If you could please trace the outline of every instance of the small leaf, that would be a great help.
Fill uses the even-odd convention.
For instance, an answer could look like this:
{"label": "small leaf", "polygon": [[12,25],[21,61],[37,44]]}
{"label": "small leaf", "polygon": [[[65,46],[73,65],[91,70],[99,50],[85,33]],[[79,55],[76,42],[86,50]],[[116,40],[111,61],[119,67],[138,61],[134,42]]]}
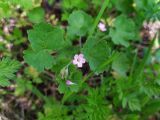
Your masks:
{"label": "small leaf", "polygon": [[133,2],[132,0],[128,1],[124,0],[120,0],[116,1],[118,0],[114,0],[112,1],[117,10],[124,13],[128,13],[126,14],[133,12],[133,4],[132,6]]}
{"label": "small leaf", "polygon": [[74,11],[69,17],[68,21],[69,25],[67,29],[69,35],[73,35],[82,36],[86,35],[86,34],[90,29],[92,25],[93,21],[92,17],[85,13],[85,12],[78,10],[80,11]]}
{"label": "small leaf", "polygon": [[0,85],[2,86],[6,86],[10,85],[10,82],[7,80],[10,79],[14,78],[15,75],[14,74],[18,69],[20,66],[19,62],[18,62],[14,60],[12,60],[8,58],[3,58],[0,62]]}
{"label": "small leaf", "polygon": [[52,50],[58,50],[64,46],[63,31],[63,30],[57,27],[53,27],[49,24],[45,23],[40,23],[36,25],[35,25],[33,29],[34,30],[29,30],[28,32],[28,36],[29,40],[31,43],[32,48],[34,51],[45,50],[43,49]]}
{"label": "small leaf", "polygon": [[4,86],[2,87],[9,86],[10,85],[10,81],[4,77],[0,77],[0,86]]}
{"label": "small leaf", "polygon": [[4,0],[1,0],[0,3],[0,18],[10,17],[9,16],[11,15],[11,11],[10,6],[8,2]]}
{"label": "small leaf", "polygon": [[119,57],[116,57],[118,58],[114,60],[112,64],[112,69],[114,69],[119,75],[124,77],[125,75],[126,77],[126,72],[128,71],[129,67],[129,62],[127,57],[124,53],[120,53]]}
{"label": "small leaf", "polygon": [[105,40],[101,40],[100,38],[92,37],[88,39],[84,46],[82,50],[85,58],[89,63],[91,70],[92,70],[97,73],[103,72],[107,67],[107,65],[104,65],[102,68],[101,66],[108,60],[111,55],[111,51],[110,47]]}
{"label": "small leaf", "polygon": [[129,40],[135,40],[137,37],[136,32],[137,34],[136,29],[136,27],[134,22],[133,20],[128,18],[124,15],[119,15],[121,16],[118,16],[114,22],[114,28],[111,28],[110,33],[109,31],[110,38],[111,36],[113,43],[114,41],[114,44],[118,45],[122,45],[126,47],[130,46],[129,45]]}
{"label": "small leaf", "polygon": [[129,108],[133,111],[137,111],[135,110],[140,111],[141,109],[140,105],[141,107],[139,100],[137,99],[132,99],[128,100],[128,102]]}
{"label": "small leaf", "polygon": [[37,7],[35,8],[30,11],[29,11],[28,15],[28,19],[32,22],[35,23],[39,23],[44,21],[45,13],[45,12],[41,7]]}
{"label": "small leaf", "polygon": [[52,67],[54,60],[52,56],[46,51],[44,50],[37,52],[26,50],[28,51],[24,51],[24,58],[26,62],[30,65],[34,67],[40,72],[41,72],[45,69],[48,69]]}

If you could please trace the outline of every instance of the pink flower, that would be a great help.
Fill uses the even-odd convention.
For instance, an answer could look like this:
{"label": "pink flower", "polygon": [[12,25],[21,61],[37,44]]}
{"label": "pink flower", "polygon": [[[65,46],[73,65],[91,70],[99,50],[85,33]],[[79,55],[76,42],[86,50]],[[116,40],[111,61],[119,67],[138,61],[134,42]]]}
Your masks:
{"label": "pink flower", "polygon": [[10,26],[15,26],[16,21],[14,19],[10,19],[9,22]]}
{"label": "pink flower", "polygon": [[68,85],[74,85],[76,83],[74,83],[69,80],[67,80],[66,83]]}
{"label": "pink flower", "polygon": [[76,54],[74,57],[74,60],[72,61],[74,65],[77,65],[77,67],[81,68],[86,61],[83,54],[78,54],[80,55]]}
{"label": "pink flower", "polygon": [[105,24],[101,22],[98,24],[98,28],[103,32],[105,32],[107,30]]}

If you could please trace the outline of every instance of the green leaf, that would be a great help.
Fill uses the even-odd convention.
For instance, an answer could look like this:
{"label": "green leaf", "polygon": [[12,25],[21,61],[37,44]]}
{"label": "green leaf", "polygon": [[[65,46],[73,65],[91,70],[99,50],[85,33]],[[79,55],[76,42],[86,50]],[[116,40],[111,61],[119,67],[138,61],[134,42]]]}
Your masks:
{"label": "green leaf", "polygon": [[0,18],[9,17],[11,14],[11,10],[8,2],[3,0],[1,0],[0,3]]}
{"label": "green leaf", "polygon": [[136,4],[136,8],[140,9],[141,10],[148,10],[146,9],[152,6],[156,3],[155,0],[134,0],[135,4]]}
{"label": "green leaf", "polygon": [[86,1],[84,0],[63,0],[62,3],[62,8],[67,9],[71,9],[75,8],[82,9],[87,9],[88,5]]}
{"label": "green leaf", "polygon": [[41,7],[37,7],[35,8],[30,11],[29,11],[28,15],[28,19],[32,22],[35,23],[39,23],[44,21],[45,13],[44,9],[41,8]]}
{"label": "green leaf", "polygon": [[57,27],[52,27],[52,25],[50,24],[44,23],[40,23],[36,25],[35,25],[33,29],[28,31],[28,37],[31,44],[32,48],[34,51],[44,50],[48,49],[46,50],[57,50],[61,49],[64,45],[63,32],[63,30]]}
{"label": "green leaf", "polygon": [[91,70],[92,70],[97,73],[103,72],[107,67],[107,65],[105,65],[102,67],[101,67],[107,60],[108,62],[108,60],[111,55],[111,51],[110,47],[105,40],[98,38],[94,37],[90,37],[85,44],[82,50],[83,53],[86,59],[89,63]]}
{"label": "green leaf", "polygon": [[11,85],[10,84],[10,83],[8,79],[13,79],[15,75],[13,74],[19,69],[20,65],[19,62],[18,62],[14,60],[12,60],[8,58],[3,58],[0,62],[0,85],[4,87],[5,86]]}
{"label": "green leaf", "polygon": [[68,34],[72,36],[73,35],[82,36],[86,35],[86,34],[90,29],[92,25],[93,21],[92,17],[85,13],[85,12],[78,10],[80,11],[73,11],[71,15],[69,17],[68,21],[69,25],[67,29]]}
{"label": "green leaf", "polygon": [[2,87],[9,86],[10,85],[10,81],[7,79],[5,78],[7,77],[4,77],[0,76],[0,86],[4,86]]}
{"label": "green leaf", "polygon": [[116,57],[118,58],[114,60],[112,64],[112,69],[116,71],[120,76],[126,76],[126,72],[128,71],[129,67],[129,62],[127,57],[124,53],[120,53],[119,57]]}
{"label": "green leaf", "polygon": [[118,45],[122,45],[126,47],[130,46],[129,45],[129,40],[135,40],[137,37],[136,32],[137,34],[136,30],[137,32],[135,24],[133,20],[128,18],[124,15],[119,15],[121,16],[118,16],[114,22],[114,28],[111,28],[110,33],[109,31],[110,38],[111,36],[113,43],[114,41],[114,44]]}
{"label": "green leaf", "polygon": [[66,114],[68,113],[68,110],[66,106],[62,105],[57,102],[53,102],[51,101],[47,103],[44,105],[44,113],[39,112],[41,113],[38,114],[38,120],[54,120],[52,119],[59,120],[72,120],[72,119],[71,115]]}
{"label": "green leaf", "polygon": [[24,52],[24,58],[27,63],[34,67],[40,72],[41,72],[45,69],[49,69],[53,66],[53,62],[55,62],[55,61],[52,56],[51,56],[49,52],[56,52],[66,46],[68,44],[65,42],[63,36],[64,38],[63,30],[57,27],[52,27],[52,25],[51,24],[43,23],[39,23],[33,27],[33,29],[28,31],[28,37],[31,44],[32,50],[33,51],[29,51],[29,50]]}
{"label": "green leaf", "polygon": [[66,84],[65,81],[61,81],[63,82],[59,82],[58,90],[61,94],[64,93],[68,93],[69,91],[69,89]]}
{"label": "green leaf", "polygon": [[30,50],[26,50],[28,51],[24,51],[24,58],[26,62],[30,65],[34,67],[40,72],[41,72],[45,69],[48,69],[52,67],[54,60],[52,56],[46,51],[44,50],[37,52],[32,51]]}
{"label": "green leaf", "polygon": [[128,101],[129,108],[133,111],[137,111],[135,110],[140,111],[141,109],[140,105],[141,107],[139,100],[135,98],[133,98],[129,100]]}
{"label": "green leaf", "polygon": [[80,83],[81,85],[82,79],[82,72],[78,70],[76,70],[70,75],[69,79],[70,77],[70,81],[71,79],[73,83],[74,81],[75,85],[73,85],[69,86],[70,90],[70,91],[74,92],[78,92],[79,88]]}
{"label": "green leaf", "polygon": [[26,0],[28,1],[24,0],[13,0],[9,1],[13,4],[15,4],[19,5],[25,9],[31,9],[32,8],[34,4],[34,0]]}
{"label": "green leaf", "polygon": [[[53,65],[52,70],[53,71],[57,74],[61,73],[60,72],[64,67],[65,65],[66,67],[69,62],[70,64],[70,59],[66,58],[68,57],[63,58],[59,58],[57,55],[55,60],[56,64]],[[57,57],[58,57],[58,58],[57,59]]]}
{"label": "green leaf", "polygon": [[155,99],[152,100],[145,106],[144,107],[142,110],[144,114],[146,114],[148,115],[146,116],[151,115],[159,111],[160,109],[160,100],[159,99],[155,100],[157,99],[153,100]]}
{"label": "green leaf", "polygon": [[140,16],[142,20],[143,17],[143,20],[147,20],[145,19],[149,20],[150,19],[155,20],[160,19],[160,6],[159,8],[160,4],[160,1],[158,0],[134,0],[135,4],[135,10],[136,8],[138,15],[139,13],[139,18]]}
{"label": "green leaf", "polygon": [[117,10],[122,12],[125,13],[129,13],[133,12],[133,0],[128,0],[130,1],[124,0],[114,0],[112,1]]}
{"label": "green leaf", "polygon": [[86,115],[87,115],[87,119],[90,120],[109,120],[109,118],[108,118],[111,111],[108,105],[106,100],[105,99],[104,93],[103,92],[105,91],[102,91],[102,88],[91,89],[91,87],[88,92],[88,95],[86,96],[87,102],[88,103],[84,105],[86,106],[84,107]]}

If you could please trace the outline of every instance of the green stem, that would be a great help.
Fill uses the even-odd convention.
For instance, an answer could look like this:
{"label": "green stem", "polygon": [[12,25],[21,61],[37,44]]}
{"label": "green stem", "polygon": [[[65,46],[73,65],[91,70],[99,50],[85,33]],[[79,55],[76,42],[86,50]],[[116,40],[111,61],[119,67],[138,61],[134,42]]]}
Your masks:
{"label": "green stem", "polygon": [[129,79],[132,79],[134,70],[137,60],[138,50],[137,50],[133,60],[132,66],[131,67]]}
{"label": "green stem", "polygon": [[94,72],[90,72],[87,76],[84,77],[81,83],[81,87],[83,83],[87,80],[93,75],[94,75]]}
{"label": "green stem", "polygon": [[93,26],[90,32],[89,36],[90,38],[93,34],[102,16],[105,10],[109,4],[109,0],[105,0],[102,7],[101,8],[100,12],[99,12],[98,16],[97,16]]}
{"label": "green stem", "polygon": [[81,50],[82,47],[82,38],[80,37],[79,40],[79,44]]}

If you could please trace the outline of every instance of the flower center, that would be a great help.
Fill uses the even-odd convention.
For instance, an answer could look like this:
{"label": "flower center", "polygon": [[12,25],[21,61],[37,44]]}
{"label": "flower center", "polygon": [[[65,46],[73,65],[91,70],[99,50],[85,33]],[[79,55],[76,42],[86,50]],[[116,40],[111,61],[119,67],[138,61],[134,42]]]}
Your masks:
{"label": "flower center", "polygon": [[80,58],[77,58],[77,61],[80,62]]}

